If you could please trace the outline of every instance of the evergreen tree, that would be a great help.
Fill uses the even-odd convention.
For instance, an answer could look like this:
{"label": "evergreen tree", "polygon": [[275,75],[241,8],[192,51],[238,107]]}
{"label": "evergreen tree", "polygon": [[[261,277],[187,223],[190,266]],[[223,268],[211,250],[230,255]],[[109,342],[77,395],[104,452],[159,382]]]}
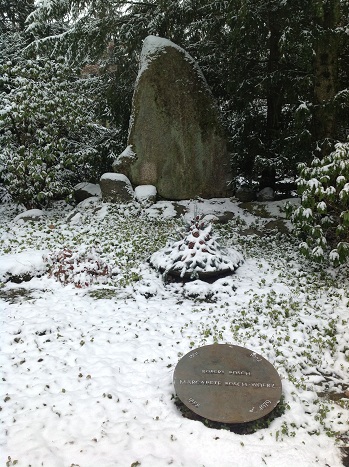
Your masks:
{"label": "evergreen tree", "polygon": [[289,173],[295,175],[297,162],[310,160],[315,148],[330,148],[343,134],[348,125],[346,80],[348,76],[348,37],[347,32],[348,4],[346,0],[316,0],[306,3],[300,0],[289,2],[278,0],[214,0],[150,0],[146,2],[127,2],[119,0],[43,0],[36,3],[36,10],[29,16],[29,29],[39,40],[34,44],[55,54],[59,52],[78,63],[98,63],[108,104],[103,107],[104,116],[120,130],[120,145],[125,145],[133,85],[137,72],[138,55],[144,38],[149,34],[163,35],[188,50],[199,63],[221,107],[228,134],[235,174],[259,180],[260,185],[273,185],[274,179]]}
{"label": "evergreen tree", "polygon": [[186,2],[181,3],[176,0],[169,1],[129,2],[118,0],[107,0],[87,1],[73,0],[65,1],[49,0],[44,2],[38,2],[36,10],[28,17],[28,30],[37,38],[33,45],[45,54],[62,54],[71,62],[81,66],[94,64],[100,80],[100,95],[101,99],[100,114],[102,119],[119,129],[118,144],[121,152],[126,145],[134,84],[138,70],[138,59],[144,38],[151,33],[166,37],[183,46],[183,38],[186,34],[185,15],[192,13]]}
{"label": "evergreen tree", "polygon": [[23,0],[19,2],[15,0],[0,0],[0,34],[7,32],[15,32],[24,31],[25,27],[25,23],[26,19],[30,13],[34,10],[34,0]]}
{"label": "evergreen tree", "polygon": [[21,54],[32,38],[30,35],[25,33],[25,21],[27,17],[34,9],[34,0],[25,0],[21,3],[11,0],[0,0],[0,63],[3,64],[8,60],[17,61],[21,59]]}

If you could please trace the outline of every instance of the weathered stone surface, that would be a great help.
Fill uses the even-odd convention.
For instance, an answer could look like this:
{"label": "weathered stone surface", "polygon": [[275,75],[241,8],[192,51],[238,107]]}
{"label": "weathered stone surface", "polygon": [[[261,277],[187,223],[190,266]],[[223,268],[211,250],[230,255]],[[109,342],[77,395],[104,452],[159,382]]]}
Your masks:
{"label": "weathered stone surface", "polygon": [[267,188],[264,188],[257,193],[257,200],[260,201],[273,201],[275,198],[275,194],[273,188],[269,187],[265,187]]}
{"label": "weathered stone surface", "polygon": [[241,186],[236,190],[235,195],[238,200],[242,202],[250,202],[256,200],[256,193],[252,188],[245,186]]}
{"label": "weathered stone surface", "polygon": [[145,38],[141,56],[140,70],[136,81],[128,144],[136,155],[136,159],[129,157],[130,165],[125,169],[125,157],[122,162],[122,171],[128,176],[134,185],[156,185],[159,196],[173,200],[187,199],[199,196],[206,198],[227,196],[227,186],[230,165],[226,147],[226,142],[220,122],[218,110],[205,80],[198,66],[189,54],[169,40],[153,36]]}
{"label": "weathered stone surface", "polygon": [[129,165],[137,159],[137,157],[132,148],[132,144],[126,147],[126,148],[117,158],[113,163],[112,166],[113,171],[117,173],[127,173]]}
{"label": "weathered stone surface", "polygon": [[99,185],[86,182],[81,182],[74,187],[74,196],[76,200],[78,203],[85,200],[86,199],[91,198],[89,197],[101,196],[101,190]]}
{"label": "weathered stone surface", "polygon": [[100,180],[100,184],[102,195],[103,200],[108,202],[121,203],[128,203],[134,201],[134,192],[131,184],[129,179],[125,175],[121,174],[113,173],[106,173],[102,175]]}

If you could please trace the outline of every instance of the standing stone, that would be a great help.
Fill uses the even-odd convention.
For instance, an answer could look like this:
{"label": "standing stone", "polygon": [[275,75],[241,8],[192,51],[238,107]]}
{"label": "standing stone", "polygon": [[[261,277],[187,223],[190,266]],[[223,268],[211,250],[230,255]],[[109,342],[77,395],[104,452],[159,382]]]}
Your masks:
{"label": "standing stone", "polygon": [[[192,198],[198,196],[206,198],[227,196],[227,184],[230,164],[224,134],[221,125],[218,110],[201,70],[190,55],[169,40],[153,36],[149,36],[145,39],[141,55],[140,68],[135,87],[128,143],[136,157],[129,157],[130,163],[128,168],[124,168],[125,158],[123,158],[123,171],[130,179],[133,185],[155,185],[160,197],[176,200]],[[114,170],[119,170],[116,163]]]}

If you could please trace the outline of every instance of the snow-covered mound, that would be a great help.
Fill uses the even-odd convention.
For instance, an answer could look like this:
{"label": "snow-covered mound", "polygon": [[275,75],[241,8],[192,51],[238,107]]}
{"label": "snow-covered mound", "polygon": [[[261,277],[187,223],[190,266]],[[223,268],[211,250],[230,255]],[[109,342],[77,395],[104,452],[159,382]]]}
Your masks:
{"label": "snow-covered mound", "polygon": [[234,272],[244,261],[242,255],[234,249],[222,249],[218,243],[216,238],[212,235],[212,225],[204,223],[198,215],[192,222],[189,228],[184,234],[182,239],[168,245],[151,256],[150,263],[153,267],[166,275],[172,275],[187,279],[208,278]]}
{"label": "snow-covered mound", "polygon": [[26,277],[30,278],[44,274],[46,270],[46,265],[44,260],[45,250],[29,250],[28,251],[12,254],[5,254],[0,256],[0,281],[6,282],[13,277]]}

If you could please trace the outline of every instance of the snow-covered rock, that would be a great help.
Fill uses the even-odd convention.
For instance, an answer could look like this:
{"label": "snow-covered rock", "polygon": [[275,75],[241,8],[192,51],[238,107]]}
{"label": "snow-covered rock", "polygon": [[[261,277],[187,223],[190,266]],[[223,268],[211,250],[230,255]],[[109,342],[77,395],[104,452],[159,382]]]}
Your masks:
{"label": "snow-covered rock", "polygon": [[125,173],[126,170],[127,172],[127,167],[134,161],[135,161],[137,157],[132,148],[132,145],[128,145],[125,149],[116,159],[113,163],[112,166],[113,171],[117,173]]}
{"label": "snow-covered rock", "polygon": [[151,205],[155,203],[156,201],[157,191],[155,186],[151,185],[140,185],[135,188],[135,196],[138,201],[143,204],[147,205]]}
{"label": "snow-covered rock", "polygon": [[94,184],[86,182],[81,182],[74,187],[74,194],[75,198],[78,203],[88,198],[98,196],[96,197],[101,196],[101,189],[99,185],[100,184]]}
{"label": "snow-covered rock", "polygon": [[241,186],[236,190],[235,195],[238,200],[242,202],[250,202],[256,200],[256,193],[254,189],[247,186]]}
{"label": "snow-covered rock", "polygon": [[218,223],[220,218],[213,214],[208,214],[203,217],[203,221],[207,223]]}
{"label": "snow-covered rock", "polygon": [[265,187],[267,188],[264,188],[257,193],[257,200],[260,201],[273,201],[275,198],[275,194],[273,188],[269,187]]}
{"label": "snow-covered rock", "polygon": [[35,221],[39,221],[43,218],[45,214],[43,210],[37,209],[31,209],[19,214],[14,218],[14,222],[18,222]]}
{"label": "snow-covered rock", "polygon": [[0,256],[0,281],[6,282],[9,281],[20,282],[29,280],[34,277],[42,275],[46,270],[46,265],[44,259],[45,251],[29,250],[24,252],[12,254],[7,254]]}
{"label": "snow-covered rock", "polygon": [[100,184],[103,200],[108,202],[121,203],[128,203],[134,201],[134,191],[131,184],[129,179],[123,174],[117,173],[106,173],[102,175],[100,180]]}

